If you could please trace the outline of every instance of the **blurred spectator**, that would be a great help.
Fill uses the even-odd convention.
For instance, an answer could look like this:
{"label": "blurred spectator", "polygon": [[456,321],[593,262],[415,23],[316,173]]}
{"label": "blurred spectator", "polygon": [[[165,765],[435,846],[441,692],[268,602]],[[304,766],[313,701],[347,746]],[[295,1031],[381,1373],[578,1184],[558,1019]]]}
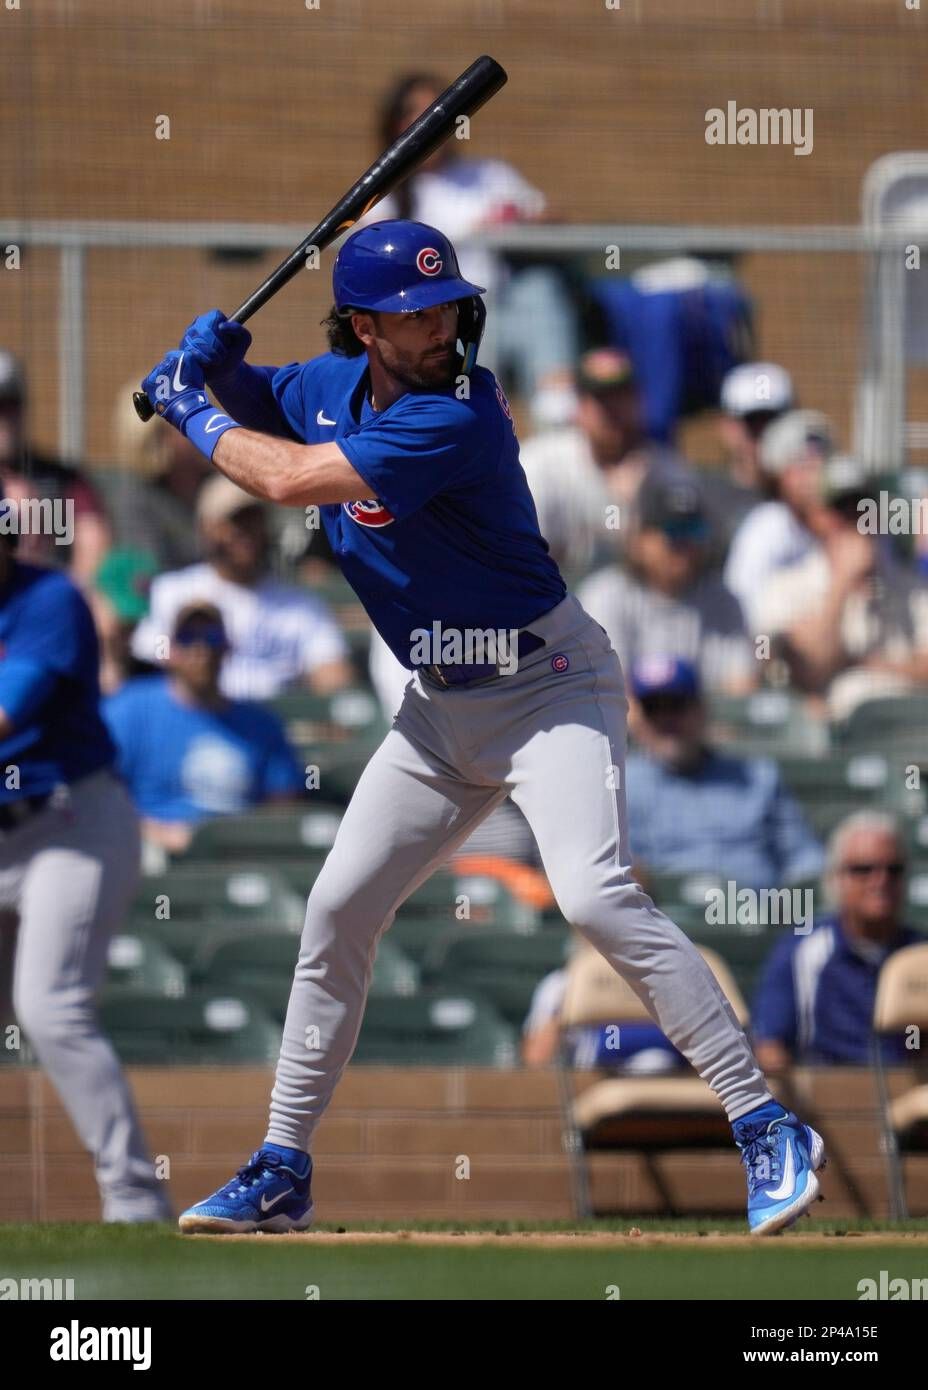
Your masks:
{"label": "blurred spectator", "polygon": [[822,465],[833,451],[830,426],[826,417],[818,412],[804,410],[787,412],[765,430],[760,445],[761,470],[774,496],[751,510],[734,535],[724,571],[724,582],[740,602],[751,632],[763,631],[756,618],[756,602],[774,570],[799,562],[815,549],[817,542],[810,527],[822,505]]}
{"label": "blurred spectator", "polygon": [[268,801],[291,801],[303,795],[305,779],[276,716],[256,703],[227,699],[219,690],[219,673],[228,648],[221,614],[215,606],[197,601],[178,612],[172,635],[167,674],[133,679],[105,702],[103,712],[118,751],[118,766],[141,816],[144,838],[174,853],[186,849],[197,823],[212,816],[237,813]]}
{"label": "blurred spectator", "polygon": [[645,438],[640,396],[629,357],[613,348],[597,348],[582,354],[575,372],[576,409],[574,425],[534,436],[521,448],[520,457],[536,506],[541,530],[557,563],[576,573],[586,573],[593,564],[614,557],[641,481],[653,468],[687,467],[681,456],[667,446]]}
{"label": "blurred spectator", "polygon": [[158,577],[152,584],[150,614],[139,623],[132,640],[132,652],[138,659],[157,662],[166,634],[172,632],[178,611],[192,601],[209,601],[220,610],[229,639],[229,654],[222,667],[222,692],[231,698],[266,699],[301,681],[319,693],[328,693],[352,681],[345,641],[323,602],[309,591],[275,581],[267,572],[269,541],[264,507],[221,475],[212,477],[198,497],[197,518],[206,561]]}
{"label": "blurred spectator", "polygon": [[192,564],[200,557],[196,524],[196,500],[201,488],[212,471],[208,460],[177,431],[156,417],[145,424],[139,420],[131,400],[138,383],[135,379],[119,390],[112,420],[115,470],[105,480],[108,507],[112,521],[115,545],[153,553],[160,572]]}
{"label": "blurred spectator", "polygon": [[578,588],[579,602],[607,632],[626,671],[642,657],[673,652],[698,666],[702,683],[708,691],[734,695],[744,694],[756,685],[756,663],[737,600],[716,575],[708,570],[711,535],[700,487],[687,476],[660,474],[650,475],[641,488],[635,507],[636,519],[625,545],[626,568],[616,563],[596,572]]}
{"label": "blurred spectator", "polygon": [[[776,945],[768,960],[757,992],[752,1021],[757,1061],[766,1072],[775,1074],[792,1064],[868,1064],[872,1049],[872,1019],[879,971],[890,953],[925,938],[902,923],[906,861],[905,843],[892,816],[864,810],[847,818],[834,831],[828,846],[826,882],[834,910],[805,935],[791,934]],[[882,1056],[889,1065],[910,1060],[903,1036],[881,1039]]]}
{"label": "blurred spectator", "polygon": [[710,467],[703,470],[701,478],[719,537],[720,558],[724,559],[734,536],[748,514],[758,503],[774,495],[772,479],[760,467],[760,444],[766,428],[794,406],[793,386],[788,373],[775,363],[751,362],[739,365],[727,373],[721,385],[718,430],[725,456],[725,469]]}
{"label": "blurred spectator", "polygon": [[[558,272],[551,267],[504,258],[484,248],[465,246],[457,248],[463,276],[486,289],[489,312],[484,343],[501,368],[511,367],[518,393],[531,403],[533,421],[538,427],[563,423],[572,410],[571,367],[577,352],[576,314]],[[378,204],[366,221],[407,217],[439,228],[456,244],[475,232],[501,224],[539,220],[546,212],[546,198],[511,166],[498,159],[461,158],[459,141],[448,141],[398,188]],[[414,73],[400,77],[382,102],[379,125],[379,145],[384,149],[417,118],[448,85],[434,74]]]}
{"label": "blurred spectator", "polygon": [[[628,1022],[618,1020],[620,1047],[615,1047],[615,1025],[572,1027],[565,1032],[564,1041],[569,1065],[578,1069],[601,1069],[639,1075],[654,1075],[688,1066],[686,1061],[653,1021],[647,1020]],[[568,972],[565,966],[546,975],[536,988],[523,1026],[522,1059],[527,1066],[538,1067],[551,1064],[556,1060],[561,1044],[560,1018],[565,998]]]}
{"label": "blurred spectator", "polygon": [[781,416],[794,408],[795,400],[791,376],[780,365],[767,362],[743,363],[732,369],[723,380],[720,396],[722,414],[719,421],[719,432],[726,453],[730,479],[740,488],[756,494],[767,490],[770,480],[761,467],[760,442],[768,426]]}
{"label": "blurred spectator", "polygon": [[757,629],[776,638],[775,649],[787,662],[792,679],[801,690],[826,700],[829,717],[842,720],[863,700],[906,693],[928,685],[928,579],[895,558],[888,538],[860,531],[858,503],[868,492],[869,475],[855,460],[835,456],[825,465],[824,480],[827,503],[809,521],[820,544],[801,561],[773,572],[756,600]]}
{"label": "blurred spectator", "polygon": [[4,481],[4,495],[21,509],[24,502],[49,502],[53,508],[64,506],[67,525],[57,532],[46,525],[40,530],[20,529],[17,555],[22,562],[67,569],[73,581],[83,586],[90,582],[109,546],[111,537],[104,506],[95,489],[79,469],[35,450],[28,444],[26,415],[27,397],[25,378],[19,364],[11,354],[0,349],[0,476]]}
{"label": "blurred spectator", "polygon": [[140,662],[131,653],[132,635],[138,623],[148,612],[150,587],[158,568],[155,558],[150,552],[116,548],[108,553],[98,571],[88,598],[94,615],[101,651],[100,685],[105,694],[113,693],[131,676],[153,672],[152,664]]}
{"label": "blurred spectator", "polygon": [[819,874],[823,855],[797,804],[784,787],[775,763],[766,759],[737,757],[715,751],[705,740],[706,712],[695,669],[688,661],[648,658],[630,668],[630,692],[634,698],[632,727],[637,747],[626,760],[626,792],[632,857],[643,872],[684,873],[705,870],[722,872],[743,887],[763,890]]}

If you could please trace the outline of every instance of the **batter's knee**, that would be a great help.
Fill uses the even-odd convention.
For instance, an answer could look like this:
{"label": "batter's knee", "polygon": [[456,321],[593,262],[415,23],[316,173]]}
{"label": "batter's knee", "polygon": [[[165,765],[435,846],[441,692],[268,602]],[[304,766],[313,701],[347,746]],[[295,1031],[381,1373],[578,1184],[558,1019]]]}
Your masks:
{"label": "batter's knee", "polygon": [[14,1009],[20,1026],[37,1051],[41,1052],[43,1046],[60,1046],[73,1044],[76,1039],[98,1031],[98,1019],[94,1000],[89,992],[59,994],[40,989],[18,986],[14,992]]}
{"label": "batter's knee", "polygon": [[603,931],[610,932],[621,926],[624,919],[644,909],[654,909],[651,900],[633,879],[617,873],[609,876],[577,879],[555,891],[558,905],[566,920],[581,933],[595,935]]}

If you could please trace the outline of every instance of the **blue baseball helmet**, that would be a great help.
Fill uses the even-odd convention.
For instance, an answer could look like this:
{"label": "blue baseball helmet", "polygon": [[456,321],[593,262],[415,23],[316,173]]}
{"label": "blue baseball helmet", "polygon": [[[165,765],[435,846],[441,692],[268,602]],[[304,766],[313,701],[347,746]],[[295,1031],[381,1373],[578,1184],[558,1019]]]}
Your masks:
{"label": "blue baseball helmet", "polygon": [[387,312],[412,312],[452,301],[460,301],[458,334],[465,348],[465,372],[473,366],[485,322],[485,308],[480,297],[486,290],[462,278],[454,248],[446,236],[435,228],[415,221],[395,219],[373,223],[354,233],[340,248],[333,270],[333,289],[336,311],[341,314],[360,309]]}

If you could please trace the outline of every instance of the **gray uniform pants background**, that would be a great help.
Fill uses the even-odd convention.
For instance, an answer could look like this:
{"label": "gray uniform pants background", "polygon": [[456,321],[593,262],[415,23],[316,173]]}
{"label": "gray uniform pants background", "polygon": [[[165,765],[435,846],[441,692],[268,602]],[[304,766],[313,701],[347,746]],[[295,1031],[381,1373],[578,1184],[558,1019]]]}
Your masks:
{"label": "gray uniform pants background", "polygon": [[137,814],[124,788],[109,771],[99,771],[71,785],[68,804],[49,804],[22,826],[0,838],[0,1046],[5,1044],[5,1026],[16,1019],[57,1091],[77,1133],[93,1157],[105,1220],[162,1220],[170,1215],[163,1184],[156,1181],[128,1084],[112,1046],[100,1031],[94,1000],[105,972],[108,945],[113,932],[122,925],[139,877],[140,850]]}
{"label": "gray uniform pants background", "polygon": [[[741,1027],[708,966],[684,933],[657,909],[631,876],[624,789],[626,702],[620,665],[605,633],[571,596],[530,627],[547,645],[520,664],[517,673],[467,688],[436,688],[418,672],[410,683],[392,729],[364,771],[309,899],[272,1098],[267,1142],[308,1150],[312,1133],[356,1044],[379,938],[403,902],[509,792],[535,834],[547,876],[564,917],[596,946],[640,997],[659,1026],[716,1093],[732,1121],[771,1098]],[[567,658],[566,670],[555,670],[554,657]]]}

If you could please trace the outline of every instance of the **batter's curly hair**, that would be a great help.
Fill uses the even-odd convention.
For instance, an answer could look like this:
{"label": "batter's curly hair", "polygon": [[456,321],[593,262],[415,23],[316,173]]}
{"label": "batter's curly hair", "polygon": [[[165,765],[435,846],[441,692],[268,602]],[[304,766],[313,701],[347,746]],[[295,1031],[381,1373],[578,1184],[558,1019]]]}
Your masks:
{"label": "batter's curly hair", "polygon": [[[350,357],[362,355],[365,351],[364,345],[358,338],[353,329],[350,314],[339,313],[333,304],[328,316],[320,322],[326,330],[329,350],[335,353]],[[377,311],[366,310],[372,317],[377,318]]]}

